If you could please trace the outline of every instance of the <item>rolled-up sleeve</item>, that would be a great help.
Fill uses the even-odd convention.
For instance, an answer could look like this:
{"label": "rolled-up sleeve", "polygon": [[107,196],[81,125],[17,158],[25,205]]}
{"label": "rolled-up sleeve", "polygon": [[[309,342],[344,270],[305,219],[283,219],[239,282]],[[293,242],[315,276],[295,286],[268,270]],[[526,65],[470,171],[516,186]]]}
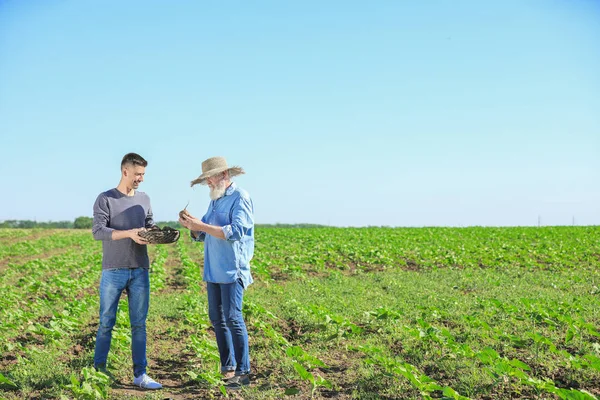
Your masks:
{"label": "rolled-up sleeve", "polygon": [[[197,231],[190,231],[190,236],[192,239],[193,240],[197,242],[202,242],[205,240],[206,234],[205,232]],[[195,234],[196,236],[193,235]]]}
{"label": "rolled-up sleeve", "polygon": [[234,241],[238,241],[248,233],[248,231],[252,229],[254,225],[253,210],[253,205],[251,200],[249,197],[242,195],[236,202],[232,210],[231,224],[223,226],[222,229],[226,240]]}
{"label": "rolled-up sleeve", "polygon": [[108,202],[107,198],[102,194],[97,198],[93,208],[93,222],[92,233],[95,240],[112,240],[112,232],[114,229],[107,227],[110,218]]}

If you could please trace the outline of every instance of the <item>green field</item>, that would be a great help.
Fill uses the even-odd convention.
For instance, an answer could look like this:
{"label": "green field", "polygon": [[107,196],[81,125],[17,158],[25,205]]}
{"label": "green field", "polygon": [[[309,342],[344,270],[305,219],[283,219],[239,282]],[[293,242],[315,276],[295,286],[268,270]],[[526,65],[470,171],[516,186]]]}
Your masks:
{"label": "green field", "polygon": [[[256,250],[252,265],[255,282],[246,293],[244,309],[250,337],[252,385],[240,392],[227,394],[230,398],[257,399],[306,399],[310,398],[361,399],[595,399],[600,396],[600,227],[480,228],[283,228],[257,227]],[[0,399],[40,398],[104,398],[195,399],[223,397],[216,345],[207,314],[206,293],[201,279],[202,247],[183,238],[175,245],[150,246],[152,290],[148,331],[149,374],[166,386],[162,391],[148,392],[132,387],[129,331],[126,297],[121,302],[109,360],[112,379],[91,370],[98,309],[97,289],[101,270],[101,244],[93,240],[89,231],[4,229],[0,231]]]}

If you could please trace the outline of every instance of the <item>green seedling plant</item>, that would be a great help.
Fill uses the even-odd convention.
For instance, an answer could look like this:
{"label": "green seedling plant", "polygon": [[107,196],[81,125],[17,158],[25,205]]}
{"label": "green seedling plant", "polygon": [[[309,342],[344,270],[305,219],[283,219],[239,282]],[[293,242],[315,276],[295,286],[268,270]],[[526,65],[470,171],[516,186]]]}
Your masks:
{"label": "green seedling plant", "polygon": [[[71,375],[69,384],[63,387],[68,390],[78,399],[90,400],[105,399],[108,397],[108,391],[110,383],[110,378],[105,374],[97,371],[93,368],[87,367],[82,369],[81,373],[82,377],[81,379],[74,374]],[[66,400],[67,396],[61,396]]]}

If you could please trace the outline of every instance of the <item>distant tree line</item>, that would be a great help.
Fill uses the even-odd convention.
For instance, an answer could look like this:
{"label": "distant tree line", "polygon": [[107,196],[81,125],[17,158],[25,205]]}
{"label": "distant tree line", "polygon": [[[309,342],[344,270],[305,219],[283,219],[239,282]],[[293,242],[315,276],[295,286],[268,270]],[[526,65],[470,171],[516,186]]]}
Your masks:
{"label": "distant tree line", "polygon": [[[5,220],[0,223],[0,228],[17,228],[30,229],[34,228],[49,229],[91,229],[93,224],[93,218],[84,216],[80,216],[73,221],[51,221],[45,222],[26,220]],[[297,224],[257,224],[255,228],[267,227],[290,228],[314,228],[323,227],[323,225],[311,224],[304,224],[301,223]],[[160,221],[155,223],[161,227],[168,226],[177,229],[181,229],[182,227],[178,221]]]}
{"label": "distant tree line", "polygon": [[23,220],[5,220],[0,223],[0,228],[33,229],[31,228],[52,229],[92,229],[93,219],[89,217],[82,216],[77,218],[73,221],[49,221],[45,222],[41,221]]}
{"label": "distant tree line", "polygon": [[258,228],[262,227],[266,227],[287,228],[319,228],[328,227],[325,225],[313,224],[303,223],[289,224],[277,223],[275,224],[257,224],[254,226]]}
{"label": "distant tree line", "polygon": [[6,220],[0,223],[0,228],[25,228],[29,229],[34,228],[50,228],[54,229],[59,228],[68,229],[72,229],[74,224],[73,221],[56,221],[42,222],[26,220]]}

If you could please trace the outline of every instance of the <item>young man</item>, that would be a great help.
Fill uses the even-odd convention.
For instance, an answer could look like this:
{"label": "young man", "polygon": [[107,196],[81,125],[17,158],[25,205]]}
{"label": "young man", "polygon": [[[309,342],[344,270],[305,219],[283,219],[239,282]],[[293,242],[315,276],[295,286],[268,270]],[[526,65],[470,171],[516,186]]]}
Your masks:
{"label": "young man", "polygon": [[146,375],[146,320],[148,312],[150,287],[149,280],[149,259],[145,240],[138,235],[139,231],[154,225],[149,196],[137,190],[144,178],[147,161],[138,154],[128,153],[123,158],[121,164],[121,179],[117,187],[102,193],[98,196],[93,208],[93,235],[95,240],[101,240],[103,249],[102,274],[100,285],[100,321],[97,333],[94,360],[94,367],[98,370],[106,372],[107,359],[120,296],[123,290],[127,292],[132,339],[132,356],[134,377],[133,384],[148,389],[159,389],[163,386]]}
{"label": "young man", "polygon": [[226,380],[226,388],[236,389],[249,384],[250,362],[247,330],[242,313],[242,307],[244,290],[253,282],[250,271],[250,261],[253,255],[254,245],[254,231],[253,204],[248,193],[232,182],[229,178],[245,173],[241,167],[228,167],[225,159],[221,157],[213,157],[202,162],[202,174],[192,182],[192,186],[198,183],[209,185],[211,201],[207,213],[199,220],[189,214],[182,213],[179,222],[191,231],[191,235],[194,240],[204,243],[204,267],[203,280],[207,282],[209,317],[214,328],[221,361],[221,370]]}

